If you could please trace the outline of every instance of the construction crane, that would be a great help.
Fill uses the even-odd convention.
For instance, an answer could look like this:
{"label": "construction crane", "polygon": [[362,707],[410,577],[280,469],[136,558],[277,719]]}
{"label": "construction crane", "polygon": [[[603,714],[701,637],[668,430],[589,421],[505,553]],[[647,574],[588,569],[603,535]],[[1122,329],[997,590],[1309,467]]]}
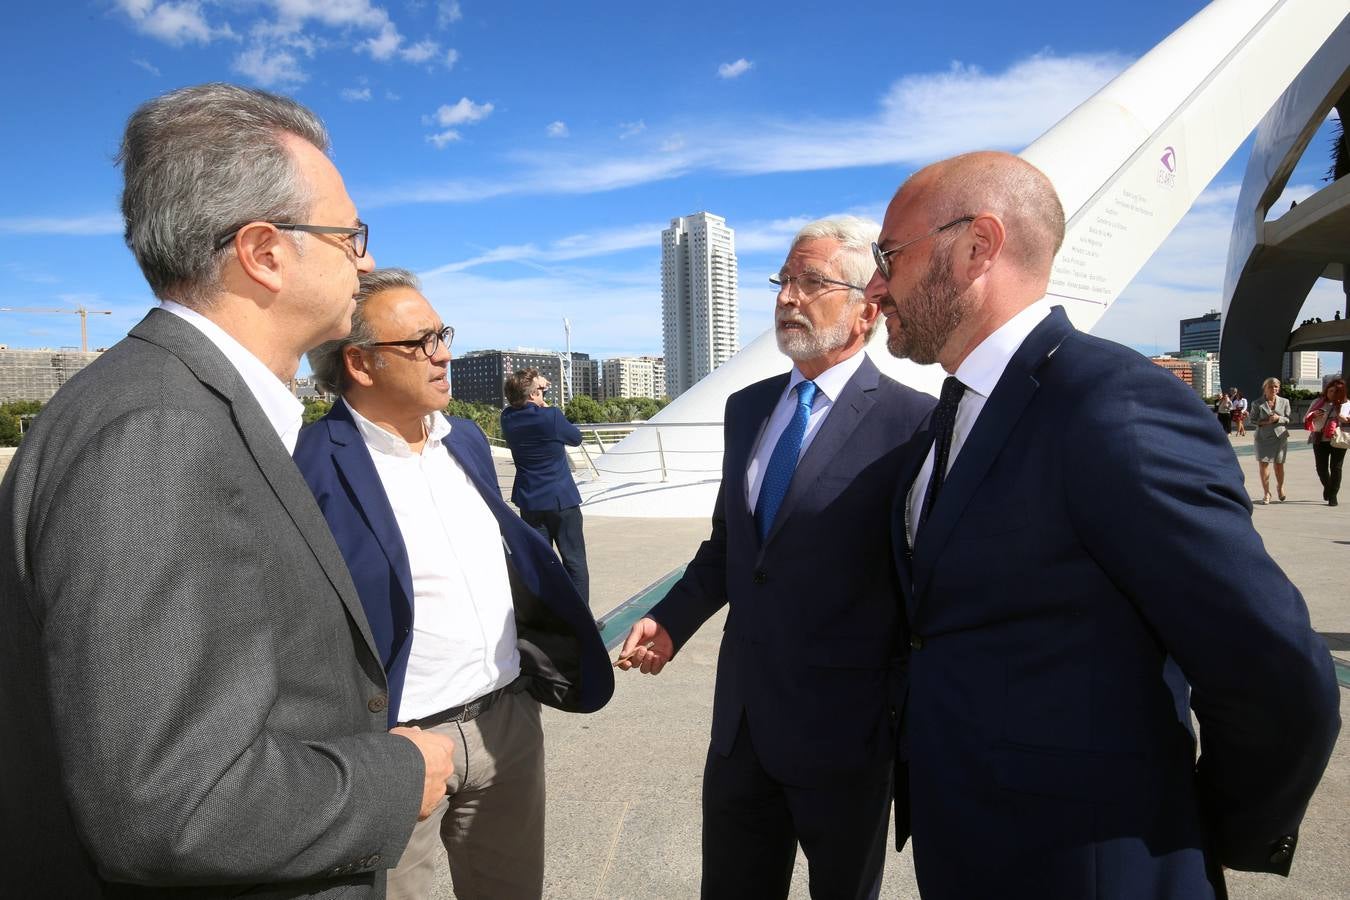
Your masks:
{"label": "construction crane", "polygon": [[81,339],[81,350],[86,353],[88,349],[87,332],[87,316],[91,314],[111,315],[113,311],[99,310],[90,310],[80,305],[73,309],[67,308],[4,307],[0,307],[0,312],[12,312],[42,314],[76,314],[80,315]]}

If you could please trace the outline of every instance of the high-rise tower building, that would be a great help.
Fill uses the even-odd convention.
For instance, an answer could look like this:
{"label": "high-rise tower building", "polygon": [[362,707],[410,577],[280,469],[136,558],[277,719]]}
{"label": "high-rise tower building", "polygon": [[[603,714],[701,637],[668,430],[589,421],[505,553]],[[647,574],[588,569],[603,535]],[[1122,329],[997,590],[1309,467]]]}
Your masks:
{"label": "high-rise tower building", "polygon": [[1181,352],[1194,351],[1219,352],[1221,331],[1221,315],[1217,310],[1213,310],[1202,316],[1180,320],[1179,337],[1179,348]]}
{"label": "high-rise tower building", "polygon": [[678,396],[727,360],[739,350],[739,329],[737,303],[737,260],[734,247],[734,232],[721,217],[705,212],[673,219],[670,227],[662,232],[662,295],[666,390],[671,399]]}

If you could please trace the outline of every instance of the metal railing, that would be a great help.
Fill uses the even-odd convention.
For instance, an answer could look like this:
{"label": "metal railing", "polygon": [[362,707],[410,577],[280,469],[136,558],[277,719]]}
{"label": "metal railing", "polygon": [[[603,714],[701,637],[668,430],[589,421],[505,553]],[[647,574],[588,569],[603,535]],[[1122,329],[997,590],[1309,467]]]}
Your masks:
{"label": "metal railing", "polygon": [[[664,423],[656,422],[594,423],[578,424],[584,435],[580,449],[593,473],[599,478],[602,474],[629,475],[660,473],[661,482],[667,482],[671,473],[686,474],[720,474],[720,465],[700,468],[687,468],[676,465],[680,460],[696,454],[703,455],[716,452],[720,460],[720,451],[709,450],[666,448],[661,432],[689,428],[722,428],[721,421]],[[621,451],[613,449],[613,445],[636,430],[654,429],[655,450],[637,450]],[[653,455],[657,458],[655,467],[635,469],[619,469],[605,465],[605,459]],[[599,459],[592,455],[590,441],[599,451]],[[606,446],[607,439],[612,446]]]}

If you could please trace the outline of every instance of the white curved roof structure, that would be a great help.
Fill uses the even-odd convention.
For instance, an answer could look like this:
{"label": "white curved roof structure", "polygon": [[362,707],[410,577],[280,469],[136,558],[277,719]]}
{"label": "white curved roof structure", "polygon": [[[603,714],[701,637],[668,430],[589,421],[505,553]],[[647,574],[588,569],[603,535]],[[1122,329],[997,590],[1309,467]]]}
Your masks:
{"label": "white curved roof structure", "polygon": [[[1196,198],[1350,11],[1350,0],[1216,0],[1028,147],[1022,155],[1047,173],[1059,192],[1068,218],[1065,245],[1057,258],[1048,291],[1081,330],[1092,327],[1185,214]],[[788,369],[789,361],[777,352],[771,329],[660,412],[649,427],[633,432],[596,462],[601,476],[583,484],[586,511],[596,515],[697,516],[710,515],[720,476],[722,431],[719,424],[726,397],[739,388]],[[908,385],[935,394],[944,374],[935,367],[921,367],[889,357],[880,329],[868,351],[882,370]]]}

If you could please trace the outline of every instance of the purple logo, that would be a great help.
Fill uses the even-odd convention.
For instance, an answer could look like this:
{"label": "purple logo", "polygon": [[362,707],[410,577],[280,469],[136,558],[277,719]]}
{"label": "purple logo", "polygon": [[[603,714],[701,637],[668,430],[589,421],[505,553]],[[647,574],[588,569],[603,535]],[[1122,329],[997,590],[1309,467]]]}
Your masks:
{"label": "purple logo", "polygon": [[1176,169],[1176,152],[1172,146],[1167,146],[1160,160],[1164,167],[1171,173],[1175,173]]}

